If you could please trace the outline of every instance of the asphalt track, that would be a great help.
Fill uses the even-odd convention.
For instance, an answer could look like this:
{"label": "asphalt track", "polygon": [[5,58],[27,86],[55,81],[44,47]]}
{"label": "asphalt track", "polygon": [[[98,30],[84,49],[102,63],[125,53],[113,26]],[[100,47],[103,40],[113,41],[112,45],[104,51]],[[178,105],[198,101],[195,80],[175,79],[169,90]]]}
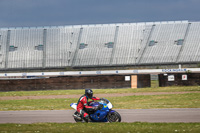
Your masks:
{"label": "asphalt track", "polygon": [[[192,122],[200,122],[200,108],[186,108],[182,109],[119,109],[115,110],[120,113],[122,118],[122,122],[174,122],[187,122],[185,123]],[[39,110],[37,111],[0,111],[0,123],[25,123],[23,124],[34,123],[51,122],[60,123],[64,123],[68,122],[73,123],[74,121],[72,115],[74,112],[74,110]]]}

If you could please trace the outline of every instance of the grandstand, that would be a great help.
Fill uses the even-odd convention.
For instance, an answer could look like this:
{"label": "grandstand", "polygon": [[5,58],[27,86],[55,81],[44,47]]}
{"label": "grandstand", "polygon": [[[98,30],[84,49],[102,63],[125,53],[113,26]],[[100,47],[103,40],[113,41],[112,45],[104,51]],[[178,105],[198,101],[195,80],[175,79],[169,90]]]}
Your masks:
{"label": "grandstand", "polygon": [[0,28],[0,70],[15,69],[53,68],[78,67],[96,67],[130,65],[168,64],[189,63],[195,63],[200,62],[200,22],[178,21],[168,21],[164,22],[129,23],[111,24],[80,25],[65,26],[39,27],[6,28]]}

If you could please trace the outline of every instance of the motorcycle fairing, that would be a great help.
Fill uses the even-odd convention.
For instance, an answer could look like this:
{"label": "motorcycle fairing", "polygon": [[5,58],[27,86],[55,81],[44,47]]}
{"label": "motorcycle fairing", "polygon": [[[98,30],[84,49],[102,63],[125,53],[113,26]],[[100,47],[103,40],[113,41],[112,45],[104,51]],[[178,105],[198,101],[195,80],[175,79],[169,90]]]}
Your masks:
{"label": "motorcycle fairing", "polygon": [[94,114],[90,114],[90,116],[93,121],[100,122],[107,122],[107,117],[106,119],[107,113],[110,111],[108,110],[97,110]]}
{"label": "motorcycle fairing", "polygon": [[70,106],[76,110],[77,110],[77,103],[71,103]]}

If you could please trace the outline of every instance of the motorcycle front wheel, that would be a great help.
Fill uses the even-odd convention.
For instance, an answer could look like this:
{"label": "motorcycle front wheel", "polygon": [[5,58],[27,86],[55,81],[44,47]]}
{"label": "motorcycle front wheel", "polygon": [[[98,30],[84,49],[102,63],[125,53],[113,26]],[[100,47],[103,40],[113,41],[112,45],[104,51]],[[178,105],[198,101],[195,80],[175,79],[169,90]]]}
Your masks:
{"label": "motorcycle front wheel", "polygon": [[111,122],[121,122],[121,117],[119,113],[115,111],[116,112],[109,113],[107,116],[108,121]]}

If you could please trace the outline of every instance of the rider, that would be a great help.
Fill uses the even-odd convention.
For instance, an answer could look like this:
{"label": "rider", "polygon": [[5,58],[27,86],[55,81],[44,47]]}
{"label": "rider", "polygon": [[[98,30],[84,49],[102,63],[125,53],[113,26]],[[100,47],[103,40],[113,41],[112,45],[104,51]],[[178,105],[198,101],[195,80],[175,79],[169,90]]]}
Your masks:
{"label": "rider", "polygon": [[88,113],[85,112],[98,110],[98,107],[96,107],[88,106],[88,99],[96,100],[100,100],[101,99],[97,97],[93,97],[93,91],[90,89],[85,89],[85,94],[80,97],[77,104],[77,110],[83,117],[86,122],[89,122],[90,120]]}

